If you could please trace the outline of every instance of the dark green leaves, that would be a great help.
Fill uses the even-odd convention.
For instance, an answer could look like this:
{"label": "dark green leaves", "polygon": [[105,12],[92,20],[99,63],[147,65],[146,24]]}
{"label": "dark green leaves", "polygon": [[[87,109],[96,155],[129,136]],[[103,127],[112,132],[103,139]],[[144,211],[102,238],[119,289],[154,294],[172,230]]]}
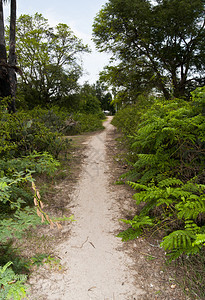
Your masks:
{"label": "dark green leaves", "polygon": [[[204,4],[202,0],[183,0],[159,1],[156,5],[152,1],[134,0],[130,1],[118,0],[110,0],[95,18],[93,29],[94,41],[97,47],[101,51],[112,52],[114,59],[120,62],[118,66],[113,67],[118,73],[118,82],[115,75],[112,71],[107,72],[108,81],[110,77],[115,86],[122,90],[122,87],[127,88],[128,80],[133,84],[132,90],[136,89],[141,93],[153,88],[154,87],[163,93],[166,98],[187,96],[188,92],[196,86],[204,86],[204,22],[203,18],[204,10]],[[119,75],[122,74],[121,81]],[[135,72],[135,76],[131,75]]]}

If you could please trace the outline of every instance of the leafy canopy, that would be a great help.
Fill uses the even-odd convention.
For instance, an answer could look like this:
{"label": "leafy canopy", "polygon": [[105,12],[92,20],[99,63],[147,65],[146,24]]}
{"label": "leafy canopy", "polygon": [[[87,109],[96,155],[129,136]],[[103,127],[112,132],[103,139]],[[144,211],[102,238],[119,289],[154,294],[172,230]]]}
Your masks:
{"label": "leafy canopy", "polygon": [[76,37],[68,25],[60,23],[56,26],[54,28],[49,26],[48,21],[40,14],[36,13],[34,16],[26,15],[21,15],[17,21],[17,32],[16,37],[17,41],[16,50],[18,58],[18,63],[22,71],[22,75],[19,79],[19,85],[20,93],[23,94],[27,102],[29,101],[30,106],[32,107],[39,104],[47,104],[51,102],[56,101],[68,95],[72,94],[77,91],[78,86],[77,82],[82,73],[81,63],[79,54],[85,52],[89,52],[88,46],[83,44],[81,40]]}
{"label": "leafy canopy", "polygon": [[136,95],[136,89],[139,93],[144,90],[156,88],[168,99],[173,95],[176,97],[182,97],[195,87],[204,85],[204,63],[205,59],[204,54],[204,0],[159,0],[154,2],[150,0],[109,0],[101,10],[96,17],[93,26],[93,31],[94,41],[97,47],[101,51],[105,51],[113,53],[113,58],[120,64],[109,67],[106,72],[108,80],[122,92],[123,87],[126,91],[131,91],[135,92],[134,99]]}

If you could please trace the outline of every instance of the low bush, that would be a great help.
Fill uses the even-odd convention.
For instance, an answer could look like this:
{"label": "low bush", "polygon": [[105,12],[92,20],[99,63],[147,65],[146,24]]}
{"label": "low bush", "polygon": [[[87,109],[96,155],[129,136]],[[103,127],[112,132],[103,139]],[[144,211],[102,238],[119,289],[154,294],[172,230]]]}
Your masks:
{"label": "low bush", "polygon": [[35,152],[27,156],[19,158],[7,159],[0,159],[0,205],[1,209],[0,216],[0,283],[1,286],[0,293],[0,299],[23,299],[26,294],[26,289],[24,284],[26,280],[25,272],[28,273],[29,267],[28,262],[19,255],[16,255],[12,246],[12,240],[21,239],[25,232],[25,231],[42,223],[59,226],[57,222],[52,221],[43,209],[44,207],[43,203],[40,199],[40,195],[34,183],[34,174],[44,173],[51,175],[54,173],[59,165],[59,162],[54,159],[51,154]]}
{"label": "low bush", "polygon": [[9,114],[6,112],[2,112],[0,115],[1,128],[0,129],[0,138],[1,142],[0,149],[0,158],[6,158],[17,157],[30,154],[34,151],[41,152],[47,151],[57,158],[60,152],[69,149],[69,140],[62,138],[63,133],[58,131],[57,130],[56,126],[46,126],[43,119],[37,118],[32,118],[32,115],[24,112],[19,112],[13,115]]}
{"label": "low bush", "polygon": [[140,121],[140,118],[142,114],[142,110],[139,109],[137,105],[130,105],[118,111],[115,115],[112,121],[112,124],[115,126],[127,137],[136,133],[137,128]]}
{"label": "low bush", "polygon": [[105,119],[105,115],[102,113],[94,114],[76,113],[73,116],[74,121],[77,123],[75,127],[73,129],[73,134],[77,134],[79,133],[95,131],[100,130],[104,128],[102,124],[102,120]]}
{"label": "low bush", "polygon": [[[137,205],[141,204],[139,213],[131,220],[122,220],[132,226],[118,236],[124,240],[133,239],[140,235],[146,229],[151,228],[160,228],[164,235],[161,245],[167,252],[171,260],[175,259],[184,254],[189,255],[199,253],[204,246],[205,242],[205,189],[204,180],[205,176],[204,171],[205,155],[205,118],[204,114],[205,94],[205,88],[199,88],[192,93],[192,97],[189,102],[179,99],[174,99],[170,101],[160,100],[156,100],[149,110],[142,114],[136,130],[132,136],[132,150],[135,154],[136,159],[132,164],[132,170],[125,175],[127,179],[131,178],[133,180],[126,182],[136,190],[134,197]],[[126,135],[129,130],[125,129]]]}

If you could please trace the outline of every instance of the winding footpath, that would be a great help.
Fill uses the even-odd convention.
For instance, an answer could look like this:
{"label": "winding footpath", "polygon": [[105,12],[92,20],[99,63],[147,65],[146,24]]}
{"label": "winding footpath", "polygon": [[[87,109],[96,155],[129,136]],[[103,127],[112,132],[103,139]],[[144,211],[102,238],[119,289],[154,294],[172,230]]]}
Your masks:
{"label": "winding footpath", "polygon": [[122,243],[120,239],[116,238],[116,233],[119,228],[119,209],[115,193],[110,191],[109,180],[109,167],[106,158],[106,145],[107,137],[114,128],[110,123],[112,117],[108,117],[107,121],[104,124],[105,130],[88,138],[86,154],[80,179],[75,190],[72,203],[74,207],[73,213],[76,220],[71,226],[71,236],[57,247],[56,251],[61,259],[61,263],[67,268],[63,273],[53,273],[45,278],[40,278],[35,285],[35,289],[39,291],[38,299],[55,300],[128,300],[139,299],[143,292],[141,289],[136,287],[131,271],[132,261],[130,257],[122,250]]}

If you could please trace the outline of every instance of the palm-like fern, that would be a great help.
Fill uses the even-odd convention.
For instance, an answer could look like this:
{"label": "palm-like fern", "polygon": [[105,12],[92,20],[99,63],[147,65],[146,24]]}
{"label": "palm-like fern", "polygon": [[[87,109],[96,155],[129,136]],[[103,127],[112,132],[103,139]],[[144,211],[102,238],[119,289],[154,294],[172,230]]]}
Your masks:
{"label": "palm-like fern", "polygon": [[[192,100],[188,102],[178,99],[168,102],[161,100],[156,101],[149,110],[142,115],[134,134],[131,140],[134,160],[132,164],[132,169],[128,176],[131,180],[127,182],[135,191],[134,197],[137,205],[141,205],[141,210],[139,214],[131,220],[123,221],[132,227],[119,235],[125,240],[138,236],[143,229],[158,224],[166,224],[166,229],[170,230],[168,221],[179,226],[170,228],[174,231],[164,237],[161,245],[166,251],[171,252],[173,258],[179,257],[182,253],[191,254],[195,253],[201,249],[205,243],[205,231],[202,226],[205,222],[205,185],[201,184],[204,182],[205,147],[205,118],[204,114],[205,96],[205,87],[198,89],[192,93]],[[157,210],[158,214],[154,215]]]}

